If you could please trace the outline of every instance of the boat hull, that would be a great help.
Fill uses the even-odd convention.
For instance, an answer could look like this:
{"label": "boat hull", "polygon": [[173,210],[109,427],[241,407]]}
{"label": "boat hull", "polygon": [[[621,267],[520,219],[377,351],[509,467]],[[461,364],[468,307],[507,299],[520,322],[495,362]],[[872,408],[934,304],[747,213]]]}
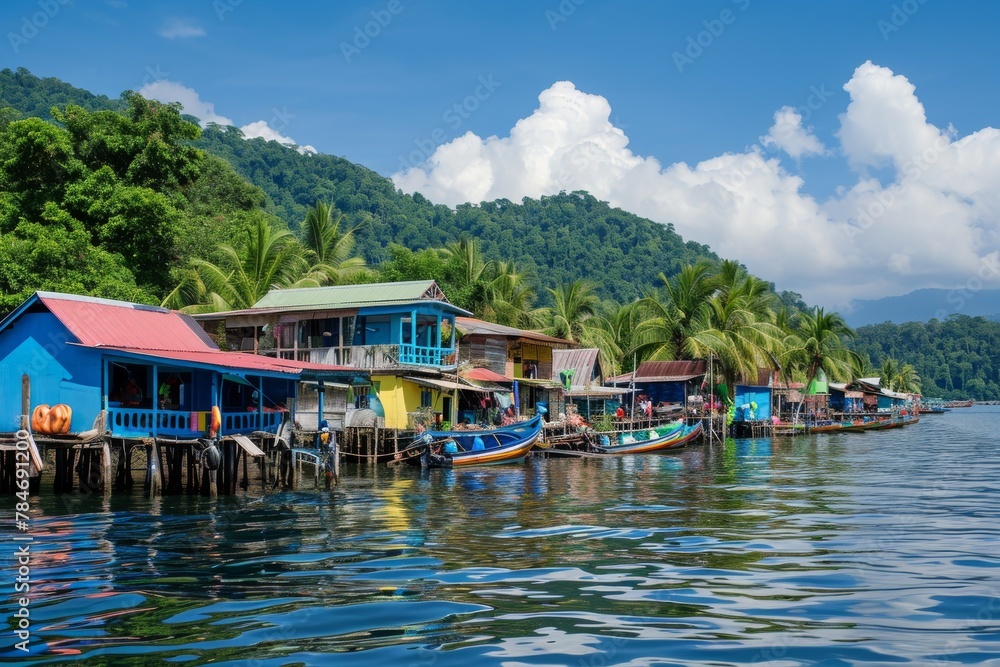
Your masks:
{"label": "boat hull", "polygon": [[683,422],[679,422],[666,433],[658,437],[632,443],[623,443],[615,445],[606,445],[599,448],[598,453],[617,455],[645,453],[659,451],[682,446],[698,437],[702,431],[701,421],[692,426],[687,426]]}
{"label": "boat hull", "polygon": [[421,463],[427,467],[455,467],[517,463],[523,462],[540,437],[542,424],[540,415],[529,420],[495,429],[468,431],[438,431],[428,432],[435,441],[452,441],[458,451],[447,453],[440,457],[431,456],[429,449],[421,456]]}

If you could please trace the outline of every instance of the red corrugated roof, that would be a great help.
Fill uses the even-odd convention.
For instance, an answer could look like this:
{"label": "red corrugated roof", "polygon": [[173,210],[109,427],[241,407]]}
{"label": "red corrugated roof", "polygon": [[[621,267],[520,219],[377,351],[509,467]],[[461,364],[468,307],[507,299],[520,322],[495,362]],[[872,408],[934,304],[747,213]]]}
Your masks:
{"label": "red corrugated roof", "polygon": [[194,320],[185,314],[156,307],[81,296],[39,292],[39,300],[78,340],[81,345],[183,362],[197,363],[238,370],[274,372],[296,375],[304,371],[359,372],[352,367],[321,364],[273,358],[246,353],[221,351]]}
{"label": "red corrugated roof", "polygon": [[695,376],[705,374],[706,370],[706,362],[702,360],[683,360],[679,361],[649,361],[641,362],[636,372],[636,379],[659,377]]}
{"label": "red corrugated roof", "polygon": [[[649,361],[641,362],[635,373],[635,381],[648,382],[686,381],[706,374],[706,362],[702,360],[682,360],[680,361]],[[620,384],[629,382],[633,376],[630,372],[606,380],[605,384],[616,382]]]}
{"label": "red corrugated roof", "polygon": [[280,359],[240,352],[227,352],[216,350],[187,351],[167,350],[153,350],[134,348],[113,347],[106,349],[132,354],[145,355],[161,359],[218,366],[227,368],[297,374],[307,370],[338,372],[355,372],[364,374],[364,372],[349,366],[334,366],[309,362]]}
{"label": "red corrugated roof", "polygon": [[202,351],[216,349],[215,345],[196,322],[186,315],[162,308],[94,298],[50,293],[39,293],[39,301],[65,325],[81,344],[91,347],[114,347],[149,350],[171,350]]}
{"label": "red corrugated roof", "polygon": [[460,372],[461,377],[465,379],[483,382],[511,382],[512,380],[487,368],[477,367],[469,370]]}

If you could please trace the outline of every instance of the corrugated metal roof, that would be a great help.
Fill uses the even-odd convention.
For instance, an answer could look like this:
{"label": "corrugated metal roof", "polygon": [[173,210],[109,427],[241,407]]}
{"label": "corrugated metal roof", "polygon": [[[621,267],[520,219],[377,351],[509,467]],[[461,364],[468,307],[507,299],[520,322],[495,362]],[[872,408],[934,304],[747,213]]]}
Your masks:
{"label": "corrugated metal roof", "polygon": [[444,310],[458,314],[471,315],[468,311],[450,303],[444,294],[433,280],[384,283],[271,290],[251,308],[219,312],[194,314],[193,318],[199,321],[223,320],[228,317],[261,315],[308,311],[353,311],[368,307],[401,306],[424,302],[438,302],[445,306]]}
{"label": "corrugated metal roof", "polygon": [[[433,300],[450,303],[433,280],[414,281],[288,289],[272,289],[254,305],[254,308],[273,308],[292,309],[305,307],[344,308],[360,305],[380,305],[388,302],[395,303],[423,300]],[[435,291],[439,294],[439,298],[431,298],[428,294]]]}
{"label": "corrugated metal roof", "polygon": [[[579,390],[590,384],[595,365],[598,361],[600,351],[596,348],[587,348],[585,349],[561,349],[553,350],[553,357],[552,366],[553,370],[552,379],[558,382],[560,378],[560,370],[573,370],[574,374],[571,380],[571,391]],[[595,382],[600,385],[600,371],[598,368],[598,378]]]}
{"label": "corrugated metal roof", "polygon": [[460,375],[463,379],[481,382],[501,383],[505,382],[509,384],[512,380],[487,368],[481,367],[476,367],[466,370],[460,371]]}
{"label": "corrugated metal roof", "polygon": [[[635,372],[635,381],[640,382],[653,382],[686,381],[705,375],[706,369],[706,360],[683,360],[679,361],[642,361]],[[605,384],[615,383],[620,384],[631,382],[632,373],[626,373],[615,377],[606,379]]]}
{"label": "corrugated metal roof", "polygon": [[214,349],[196,351],[192,350],[155,350],[121,347],[107,347],[108,350],[175,361],[202,364],[239,370],[268,372],[298,375],[306,371],[312,371],[321,374],[325,373],[334,374],[350,373],[360,375],[367,375],[367,371],[345,366],[335,366],[275,358],[239,352],[226,352]]}
{"label": "corrugated metal roof", "polygon": [[199,351],[218,349],[202,328],[187,315],[162,308],[89,297],[45,292],[39,292],[38,297],[41,303],[66,326],[81,344],[92,347],[98,346],[153,350],[176,350]]}
{"label": "corrugated metal roof", "polygon": [[523,330],[468,317],[456,317],[456,326],[463,335],[485,335],[500,336],[512,338],[521,338],[570,346],[575,345],[571,341],[546,335],[535,331]]}
{"label": "corrugated metal roof", "polygon": [[680,360],[678,361],[649,361],[641,362],[636,372],[636,379],[642,379],[656,377],[683,376],[696,376],[706,374],[706,360]]}

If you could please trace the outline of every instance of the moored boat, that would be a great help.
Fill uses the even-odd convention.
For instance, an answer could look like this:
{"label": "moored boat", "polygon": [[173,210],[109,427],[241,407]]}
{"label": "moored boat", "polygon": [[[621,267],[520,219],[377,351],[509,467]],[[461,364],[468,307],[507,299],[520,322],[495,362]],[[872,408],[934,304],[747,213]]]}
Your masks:
{"label": "moored boat", "polygon": [[687,425],[682,419],[662,426],[643,429],[609,434],[606,442],[602,439],[600,445],[595,448],[597,453],[606,454],[632,454],[658,451],[682,446],[700,436],[702,431],[702,425],[700,421],[693,425]]}
{"label": "moored boat", "polygon": [[538,440],[542,428],[541,415],[537,415],[529,420],[492,429],[443,431],[427,431],[422,437],[426,445],[419,458],[421,465],[425,467],[455,467],[473,465],[486,465],[522,462]]}

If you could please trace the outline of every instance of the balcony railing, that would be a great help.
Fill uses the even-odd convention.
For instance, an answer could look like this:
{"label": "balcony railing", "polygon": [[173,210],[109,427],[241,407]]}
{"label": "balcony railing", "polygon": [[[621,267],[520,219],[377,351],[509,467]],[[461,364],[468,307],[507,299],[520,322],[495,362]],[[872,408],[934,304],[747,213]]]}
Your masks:
{"label": "balcony railing", "polygon": [[445,367],[455,365],[455,349],[404,344],[381,344],[375,345],[310,349],[308,361],[315,363],[349,366],[355,368],[369,370],[397,368],[402,365],[412,365]]}
{"label": "balcony railing", "polygon": [[[210,416],[208,411],[189,411],[159,410],[119,407],[108,407],[108,424],[113,437],[131,437],[168,436],[188,439],[198,437],[206,431]],[[223,412],[220,435],[237,434],[246,434],[256,431],[276,432],[283,418],[283,412]]]}

